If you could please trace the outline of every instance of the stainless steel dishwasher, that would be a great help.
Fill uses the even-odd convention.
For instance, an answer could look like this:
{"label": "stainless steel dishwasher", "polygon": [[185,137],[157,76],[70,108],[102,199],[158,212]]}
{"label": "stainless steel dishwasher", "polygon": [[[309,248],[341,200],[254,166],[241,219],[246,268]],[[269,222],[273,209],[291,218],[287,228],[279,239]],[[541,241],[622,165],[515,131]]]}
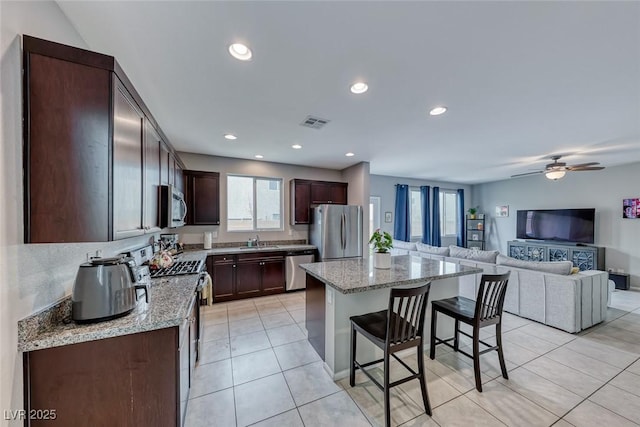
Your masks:
{"label": "stainless steel dishwasher", "polygon": [[302,289],[306,289],[306,276],[304,270],[298,267],[301,264],[314,262],[315,258],[315,250],[305,250],[296,252],[294,251],[286,253],[286,291]]}

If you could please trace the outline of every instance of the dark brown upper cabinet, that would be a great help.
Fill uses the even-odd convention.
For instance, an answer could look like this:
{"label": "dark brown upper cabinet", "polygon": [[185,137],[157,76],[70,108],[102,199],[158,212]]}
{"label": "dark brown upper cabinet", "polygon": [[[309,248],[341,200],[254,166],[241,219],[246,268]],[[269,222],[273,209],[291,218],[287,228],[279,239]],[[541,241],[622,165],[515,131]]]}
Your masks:
{"label": "dark brown upper cabinet", "polygon": [[187,225],[220,225],[219,179],[219,173],[215,172],[210,172],[187,170],[183,170],[184,180],[186,191],[187,215]]}
{"label": "dark brown upper cabinet", "polygon": [[308,180],[294,179],[290,181],[290,204],[291,208],[290,221],[291,225],[302,224],[309,224],[311,219],[310,210],[314,205],[325,204],[347,204],[347,192],[348,184],[340,182],[314,181]]}
{"label": "dark brown upper cabinet", "polygon": [[132,84],[113,57],[24,35],[23,39],[24,149],[24,215],[25,243],[92,242],[116,240],[159,230],[157,218],[157,187],[162,181],[163,168],[162,149],[167,151],[167,181],[169,173],[169,156],[173,159],[172,171],[174,181],[176,165],[183,168],[172,146],[162,143],[166,138]]}

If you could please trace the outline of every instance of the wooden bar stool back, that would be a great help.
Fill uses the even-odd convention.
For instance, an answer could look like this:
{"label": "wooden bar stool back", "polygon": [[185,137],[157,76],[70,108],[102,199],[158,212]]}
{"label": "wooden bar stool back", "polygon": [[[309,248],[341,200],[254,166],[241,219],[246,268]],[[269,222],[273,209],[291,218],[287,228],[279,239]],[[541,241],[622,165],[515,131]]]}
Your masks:
{"label": "wooden bar stool back", "polygon": [[[497,351],[503,378],[508,379],[502,346],[501,326],[503,306],[510,272],[499,275],[482,275],[477,295],[476,301],[459,296],[441,300],[432,301],[432,318],[431,327],[430,358],[434,360],[436,345],[444,344],[473,359],[476,389],[482,393],[482,387],[480,365],[480,356],[491,351]],[[441,339],[436,336],[437,316],[439,312],[455,319],[455,328],[453,338]],[[479,339],[480,329],[491,325],[496,325],[496,345],[493,346]],[[459,333],[472,339],[472,355],[459,349]],[[460,321],[473,327],[472,335],[460,330]],[[478,344],[482,344],[488,348],[480,351]],[[448,342],[453,341],[453,346]]]}
{"label": "wooden bar stool back", "polygon": [[[431,415],[431,409],[427,392],[423,350],[424,346],[423,332],[424,328],[424,320],[430,287],[430,282],[420,287],[405,289],[391,289],[388,309],[377,312],[351,317],[350,382],[351,387],[355,385],[355,369],[360,369],[384,392],[385,425],[390,427],[389,389],[414,379],[418,379],[420,383],[424,407],[427,414]],[[361,364],[355,358],[356,353],[357,331],[385,352],[383,359]],[[411,373],[408,377],[389,383],[389,367],[391,355]],[[415,346],[417,350],[418,368],[417,373],[394,353]],[[380,384],[364,367],[384,362],[384,384]]]}

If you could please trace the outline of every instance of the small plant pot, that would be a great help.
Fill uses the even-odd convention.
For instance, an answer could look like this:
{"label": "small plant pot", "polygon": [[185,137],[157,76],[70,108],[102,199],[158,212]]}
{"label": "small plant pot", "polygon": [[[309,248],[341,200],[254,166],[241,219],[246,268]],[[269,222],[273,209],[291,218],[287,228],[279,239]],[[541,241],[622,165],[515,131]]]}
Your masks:
{"label": "small plant pot", "polygon": [[391,267],[391,254],[387,252],[388,253],[381,253],[375,252],[374,255],[374,268],[381,269],[390,269]]}
{"label": "small plant pot", "polygon": [[476,219],[476,214],[470,214],[469,213],[468,218],[474,220],[472,219]]}

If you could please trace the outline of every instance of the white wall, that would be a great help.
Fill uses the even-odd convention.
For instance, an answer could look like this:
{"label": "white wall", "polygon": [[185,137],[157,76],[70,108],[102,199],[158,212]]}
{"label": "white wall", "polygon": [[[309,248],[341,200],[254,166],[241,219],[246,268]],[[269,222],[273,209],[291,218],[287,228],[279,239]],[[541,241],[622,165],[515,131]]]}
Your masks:
{"label": "white wall", "polygon": [[[41,309],[46,308],[65,296],[70,294],[78,265],[86,260],[86,253],[102,249],[104,256],[116,254],[127,248],[139,246],[148,241],[149,237],[136,238],[110,243],[58,244],[23,244],[22,128],[21,35],[25,34],[83,48],[89,48],[54,2],[13,2],[1,1],[0,6],[0,41],[1,55],[0,64],[2,149],[0,153],[0,192],[3,200],[0,218],[0,411],[23,409],[22,382],[22,355],[17,352],[17,321]],[[5,420],[3,415],[0,425],[22,425],[22,422]]]}
{"label": "white wall", "polygon": [[[471,187],[470,185],[445,182],[429,181],[377,175],[371,175],[370,180],[370,195],[381,197],[380,212],[381,229],[388,232],[393,236],[393,232],[395,217],[395,210],[396,184],[406,184],[413,187],[418,187],[426,185],[432,187],[437,186],[441,189],[449,189],[451,190],[464,189],[464,194],[465,210],[471,207]],[[456,245],[456,238],[443,238],[441,242],[442,246]],[[392,212],[392,217],[393,221],[390,223],[385,223],[385,212]]]}
{"label": "white wall", "polygon": [[[508,241],[516,238],[516,210],[523,209],[596,208],[595,245],[606,247],[606,267],[615,271],[622,269],[631,275],[632,286],[636,287],[640,286],[640,254],[638,243],[640,239],[640,219],[622,219],[622,199],[627,198],[640,197],[640,163],[607,168],[601,171],[568,173],[564,178],[558,181],[551,181],[541,175],[482,184],[473,186],[473,205],[480,205],[481,211],[488,212],[487,231],[488,247],[506,253]],[[509,205],[510,212],[508,218],[495,218],[494,209],[500,205]]]}
{"label": "white wall", "polygon": [[227,174],[241,174],[267,177],[282,178],[284,191],[284,231],[260,231],[259,234],[262,241],[308,239],[308,225],[290,225],[290,180],[295,178],[302,179],[349,182],[348,192],[350,198],[355,185],[345,179],[341,171],[328,169],[314,168],[262,161],[213,156],[190,153],[178,153],[187,169],[220,172],[220,226],[185,226],[176,230],[184,243],[203,243],[203,231],[218,231],[218,237],[213,239],[214,242],[243,242],[256,236],[256,232],[227,232],[226,228],[227,212],[226,204],[227,196],[227,187],[226,180]]}

